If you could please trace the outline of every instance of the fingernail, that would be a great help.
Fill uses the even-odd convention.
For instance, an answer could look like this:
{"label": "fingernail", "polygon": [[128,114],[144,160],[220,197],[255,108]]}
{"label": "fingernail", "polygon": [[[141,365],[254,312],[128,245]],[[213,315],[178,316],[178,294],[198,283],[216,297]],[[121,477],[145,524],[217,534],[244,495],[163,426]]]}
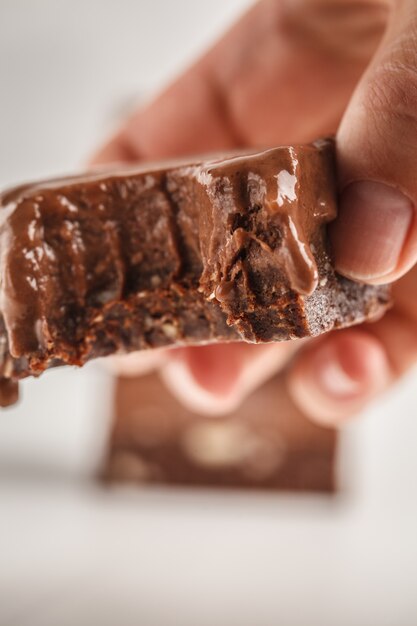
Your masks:
{"label": "fingernail", "polygon": [[361,393],[363,386],[362,381],[355,378],[349,370],[348,363],[344,363],[343,354],[331,343],[321,347],[316,354],[312,366],[312,376],[318,386],[322,392],[337,399],[345,399],[354,397]]}
{"label": "fingernail", "polygon": [[197,347],[189,347],[183,351],[183,359],[196,383],[201,386],[204,390],[220,397],[226,397],[233,393],[235,389],[241,373],[243,366],[233,344],[214,344],[210,345]]}
{"label": "fingernail", "polygon": [[231,394],[227,396],[219,396],[208,391],[199,384],[198,384],[185,361],[179,360],[167,361],[160,371],[162,379],[175,398],[183,405],[194,413],[213,416],[225,414],[230,412],[236,410],[240,402],[240,398]]}
{"label": "fingernail", "polygon": [[334,255],[336,269],[342,274],[353,279],[364,281],[380,279],[394,271],[398,266],[403,248],[410,228],[414,213],[413,205],[409,198],[398,190],[382,183],[371,181],[359,181],[351,184],[344,190],[339,205],[338,219],[330,226],[330,234]]}

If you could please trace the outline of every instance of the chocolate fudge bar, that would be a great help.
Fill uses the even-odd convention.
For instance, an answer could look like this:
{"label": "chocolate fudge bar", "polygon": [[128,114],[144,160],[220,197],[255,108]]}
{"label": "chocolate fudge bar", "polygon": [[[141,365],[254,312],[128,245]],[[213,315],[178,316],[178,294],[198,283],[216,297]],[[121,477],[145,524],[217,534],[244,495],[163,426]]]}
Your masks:
{"label": "chocolate fudge bar", "polygon": [[234,413],[221,417],[209,417],[196,414],[183,407],[163,385],[156,373],[140,377],[122,377],[117,380],[114,401],[114,428],[103,473],[104,480],[108,483],[160,484],[181,486],[330,492],[335,489],[335,460],[337,437],[334,429],[320,427],[309,420],[295,408],[286,390],[284,376],[280,375],[270,380],[257,390]]}
{"label": "chocolate fudge bar", "polygon": [[325,224],[336,217],[336,202],[333,141],[322,140],[310,145],[278,148],[233,157],[143,166],[115,173],[99,173],[23,186],[0,195],[0,346],[1,403],[6,404],[16,393],[15,381],[29,375],[37,376],[49,367],[61,364],[81,365],[95,357],[174,344],[226,341],[272,342],[314,335],[381,315],[389,302],[388,288],[359,285],[337,275],[333,269],[326,240]]}

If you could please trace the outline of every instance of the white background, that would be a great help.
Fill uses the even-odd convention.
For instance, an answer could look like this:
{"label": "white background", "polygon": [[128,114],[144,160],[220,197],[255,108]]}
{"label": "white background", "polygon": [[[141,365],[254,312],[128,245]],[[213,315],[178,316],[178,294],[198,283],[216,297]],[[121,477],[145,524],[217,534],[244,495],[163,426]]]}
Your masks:
{"label": "white background", "polygon": [[[344,433],[341,468],[344,493],[334,500],[309,497],[283,497],[126,490],[107,492],[94,485],[93,475],[101,457],[108,423],[111,380],[94,365],[82,371],[52,372],[38,381],[26,381],[21,405],[0,413],[0,626],[131,626],[252,626],[417,625],[417,393],[415,372]],[[0,0],[0,185],[79,168],[93,146],[137,97],[154,91],[202,50],[249,2],[241,0]]]}

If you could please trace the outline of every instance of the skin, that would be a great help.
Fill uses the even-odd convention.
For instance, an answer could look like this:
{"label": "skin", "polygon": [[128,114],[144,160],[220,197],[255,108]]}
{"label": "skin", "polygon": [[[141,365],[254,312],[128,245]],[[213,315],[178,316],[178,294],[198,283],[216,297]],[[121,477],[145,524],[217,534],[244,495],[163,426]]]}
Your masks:
{"label": "skin", "polygon": [[114,360],[118,368],[139,371],[160,366],[167,382],[181,400],[196,407],[207,406],[212,413],[227,411],[239,404],[249,390],[279,369],[286,367],[288,386],[294,401],[311,418],[326,424],[338,423],[359,411],[374,397],[405,372],[417,360],[417,224],[414,208],[417,202],[417,178],[413,173],[417,155],[417,3],[413,0],[382,1],[310,0],[263,0],[257,3],[212,49],[150,103],[136,112],[110,141],[98,151],[93,160],[94,164],[168,157],[220,149],[300,143],[336,132],[340,193],[340,213],[330,232],[337,269],[348,277],[374,284],[394,281],[395,307],[380,321],[311,340],[264,346],[232,344],[161,351],[150,359],[146,355]]}

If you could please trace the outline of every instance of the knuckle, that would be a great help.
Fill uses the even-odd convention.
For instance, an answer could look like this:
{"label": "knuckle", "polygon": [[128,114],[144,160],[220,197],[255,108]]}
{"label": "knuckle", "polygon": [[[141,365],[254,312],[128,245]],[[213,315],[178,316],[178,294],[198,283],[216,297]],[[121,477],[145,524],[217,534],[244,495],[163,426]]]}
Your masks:
{"label": "knuckle", "polygon": [[368,85],[367,106],[372,109],[376,121],[386,122],[391,126],[405,125],[409,131],[417,129],[417,61],[415,65],[389,61],[383,64],[375,71]]}

